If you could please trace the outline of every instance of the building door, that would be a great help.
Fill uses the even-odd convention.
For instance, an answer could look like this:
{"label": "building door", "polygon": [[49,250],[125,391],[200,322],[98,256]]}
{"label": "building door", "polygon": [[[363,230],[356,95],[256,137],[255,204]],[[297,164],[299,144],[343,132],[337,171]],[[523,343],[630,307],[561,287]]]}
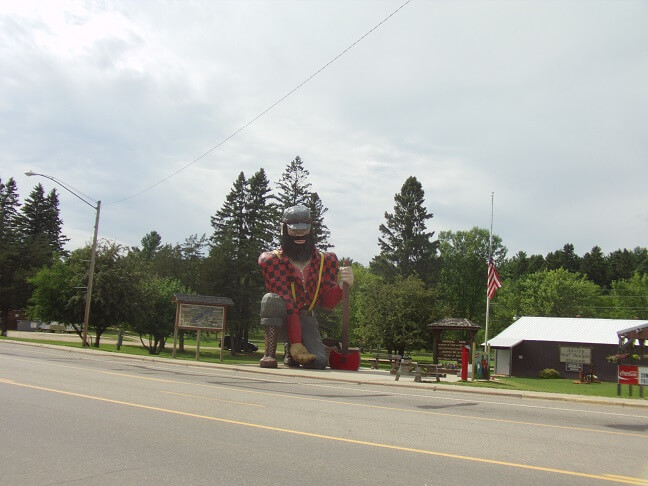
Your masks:
{"label": "building door", "polygon": [[511,368],[511,360],[512,348],[506,348],[504,349],[496,349],[495,360],[495,374],[510,376]]}

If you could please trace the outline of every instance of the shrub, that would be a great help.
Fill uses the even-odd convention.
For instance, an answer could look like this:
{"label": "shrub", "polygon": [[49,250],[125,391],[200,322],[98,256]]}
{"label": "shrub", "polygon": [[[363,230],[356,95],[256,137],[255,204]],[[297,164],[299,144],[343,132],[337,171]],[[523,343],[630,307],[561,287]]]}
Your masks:
{"label": "shrub", "polygon": [[546,378],[550,379],[557,378],[561,378],[561,376],[559,372],[554,369],[546,368],[547,369],[543,369],[539,374],[539,378]]}

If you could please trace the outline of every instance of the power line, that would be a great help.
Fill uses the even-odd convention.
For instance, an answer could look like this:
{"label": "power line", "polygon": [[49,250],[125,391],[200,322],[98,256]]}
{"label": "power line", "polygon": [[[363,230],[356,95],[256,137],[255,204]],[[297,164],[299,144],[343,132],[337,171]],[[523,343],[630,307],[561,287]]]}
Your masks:
{"label": "power line", "polygon": [[646,295],[600,295],[600,297],[609,298],[619,299],[623,298],[646,299],[648,298],[648,294],[644,294]]}
{"label": "power line", "polygon": [[154,188],[170,179],[205,157],[252,124],[290,96],[316,76],[349,51],[403,8],[413,0],[407,0],[391,13],[367,32],[299,84],[282,97],[231,134],[222,140],[210,149],[201,155],[174,172],[150,186],[132,195],[106,204],[116,204],[136,197]]}

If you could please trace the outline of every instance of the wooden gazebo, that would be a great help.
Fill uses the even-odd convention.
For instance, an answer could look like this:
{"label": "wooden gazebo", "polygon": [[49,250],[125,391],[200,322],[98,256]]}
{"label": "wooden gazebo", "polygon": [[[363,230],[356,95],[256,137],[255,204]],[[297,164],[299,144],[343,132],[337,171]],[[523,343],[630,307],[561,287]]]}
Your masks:
{"label": "wooden gazebo", "polygon": [[[444,359],[461,360],[461,347],[467,345],[471,350],[476,334],[482,328],[465,318],[445,318],[441,320],[427,325],[427,327],[431,330],[433,338],[433,363],[438,364],[440,347]],[[445,341],[442,339],[444,331],[450,331],[464,331],[467,335],[466,341]]]}
{"label": "wooden gazebo", "polygon": [[638,325],[631,328],[618,331],[617,333],[621,342],[625,340],[630,341],[639,340],[640,345],[644,346],[646,341],[648,340],[648,324],[643,323]]}
{"label": "wooden gazebo", "polygon": [[634,352],[635,342],[638,341],[639,351],[643,359],[646,353],[646,345],[648,341],[648,325],[644,322],[631,328],[618,331],[617,333],[619,340],[619,354],[626,353],[639,354]]}

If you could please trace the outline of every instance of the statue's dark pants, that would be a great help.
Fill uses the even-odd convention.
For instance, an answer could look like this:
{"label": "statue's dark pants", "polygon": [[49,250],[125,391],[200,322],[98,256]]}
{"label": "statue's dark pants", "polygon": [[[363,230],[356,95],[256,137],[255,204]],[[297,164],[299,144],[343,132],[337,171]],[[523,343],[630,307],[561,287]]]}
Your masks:
{"label": "statue's dark pants", "polygon": [[[276,344],[279,339],[287,342],[287,335],[285,321],[287,315],[284,300],[276,294],[272,293],[268,293],[263,296],[261,307],[261,325],[264,329],[266,333],[266,355],[262,360],[269,358],[276,358]],[[311,369],[322,369],[326,368],[328,360],[324,344],[322,342],[317,320],[315,315],[309,315],[305,312],[300,312],[300,318],[302,333],[302,342],[309,352],[316,356],[315,361],[301,366]]]}

